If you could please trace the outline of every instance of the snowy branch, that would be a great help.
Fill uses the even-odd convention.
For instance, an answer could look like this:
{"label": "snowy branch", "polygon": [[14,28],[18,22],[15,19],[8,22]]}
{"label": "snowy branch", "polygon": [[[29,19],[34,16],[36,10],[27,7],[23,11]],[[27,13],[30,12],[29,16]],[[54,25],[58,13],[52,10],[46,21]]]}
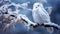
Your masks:
{"label": "snowy branch", "polygon": [[60,30],[60,26],[54,23],[41,23],[43,24],[35,23],[32,22],[28,19],[29,20],[22,18],[23,22],[24,20],[26,24],[27,21],[27,24],[25,25],[31,24],[28,26],[32,26],[34,28],[41,26],[48,27],[52,27],[58,29],[56,30]]}
{"label": "snowy branch", "polygon": [[45,23],[41,24],[37,24],[34,26],[33,25],[32,23],[31,26],[32,26],[35,28],[39,26],[50,27],[57,28],[55,29],[60,30],[60,26],[54,23]]}
{"label": "snowy branch", "polygon": [[[15,19],[11,21],[12,22],[8,24],[4,27],[3,31],[7,31],[7,29],[11,29],[9,28],[14,27],[12,26],[18,24],[16,23],[21,23],[21,21],[24,26],[27,26],[28,29],[30,29],[30,26],[34,28],[41,26],[48,27],[52,27],[58,29],[56,30],[60,30],[60,26],[54,23],[35,23],[31,21],[24,15],[20,15],[19,19],[20,17],[20,19],[15,20],[17,19]],[[16,22],[15,23],[15,21],[16,21]]]}

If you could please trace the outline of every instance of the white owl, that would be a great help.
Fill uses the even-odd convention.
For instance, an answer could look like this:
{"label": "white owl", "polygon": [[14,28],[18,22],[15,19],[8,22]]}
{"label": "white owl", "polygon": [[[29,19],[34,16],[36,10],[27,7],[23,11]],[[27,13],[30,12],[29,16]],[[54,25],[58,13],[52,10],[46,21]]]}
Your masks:
{"label": "white owl", "polygon": [[[39,23],[51,23],[49,14],[48,13],[44,8],[42,3],[35,3],[33,6],[32,14],[34,22]],[[46,27],[47,31],[51,33],[53,32],[53,27]]]}

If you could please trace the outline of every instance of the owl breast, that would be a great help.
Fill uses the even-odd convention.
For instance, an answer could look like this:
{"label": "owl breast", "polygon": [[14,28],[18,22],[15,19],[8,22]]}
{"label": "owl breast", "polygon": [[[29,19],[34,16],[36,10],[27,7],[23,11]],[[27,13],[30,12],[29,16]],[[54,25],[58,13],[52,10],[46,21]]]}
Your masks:
{"label": "owl breast", "polygon": [[39,23],[50,23],[50,20],[49,15],[45,14],[44,12],[36,11],[32,13],[33,18],[34,22]]}
{"label": "owl breast", "polygon": [[39,23],[43,22],[42,21],[41,18],[40,18],[38,13],[37,12],[33,12],[32,14],[34,22]]}

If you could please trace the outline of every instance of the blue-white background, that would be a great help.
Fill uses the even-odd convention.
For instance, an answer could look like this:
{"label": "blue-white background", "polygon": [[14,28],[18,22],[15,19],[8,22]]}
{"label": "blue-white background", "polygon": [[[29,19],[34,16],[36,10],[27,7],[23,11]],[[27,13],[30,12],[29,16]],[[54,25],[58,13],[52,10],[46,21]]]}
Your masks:
{"label": "blue-white background", "polygon": [[[19,24],[16,25],[15,29],[12,30],[12,29],[7,32],[4,32],[0,31],[0,34],[60,34],[59,32],[60,32],[60,31],[56,30],[55,28],[53,33],[49,33],[46,31],[44,30],[46,29],[39,28],[39,27],[34,29],[32,32],[32,30],[28,31],[27,30],[23,25],[19,23]],[[51,21],[55,23],[60,25],[60,0],[46,0],[48,1],[48,5],[52,6],[53,8],[52,14],[50,15],[51,19]],[[35,2],[39,2],[39,0],[10,0],[13,2],[18,3],[22,4],[20,3],[28,2],[28,1],[32,3],[29,4],[29,8],[33,8],[32,7]],[[26,10],[22,10],[21,8],[21,13],[27,15],[30,20],[33,21],[31,11]]]}

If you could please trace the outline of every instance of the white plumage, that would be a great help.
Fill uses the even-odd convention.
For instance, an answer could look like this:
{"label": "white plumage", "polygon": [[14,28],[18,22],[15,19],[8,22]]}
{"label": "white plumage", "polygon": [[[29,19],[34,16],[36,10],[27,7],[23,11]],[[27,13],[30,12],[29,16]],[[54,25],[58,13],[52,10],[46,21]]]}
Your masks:
{"label": "white plumage", "polygon": [[[35,3],[33,6],[32,14],[34,21],[34,22],[39,23],[51,23],[49,14],[48,13],[44,8],[42,3]],[[53,32],[53,28],[51,27],[47,28],[49,27],[46,28],[48,32],[52,33]]]}

